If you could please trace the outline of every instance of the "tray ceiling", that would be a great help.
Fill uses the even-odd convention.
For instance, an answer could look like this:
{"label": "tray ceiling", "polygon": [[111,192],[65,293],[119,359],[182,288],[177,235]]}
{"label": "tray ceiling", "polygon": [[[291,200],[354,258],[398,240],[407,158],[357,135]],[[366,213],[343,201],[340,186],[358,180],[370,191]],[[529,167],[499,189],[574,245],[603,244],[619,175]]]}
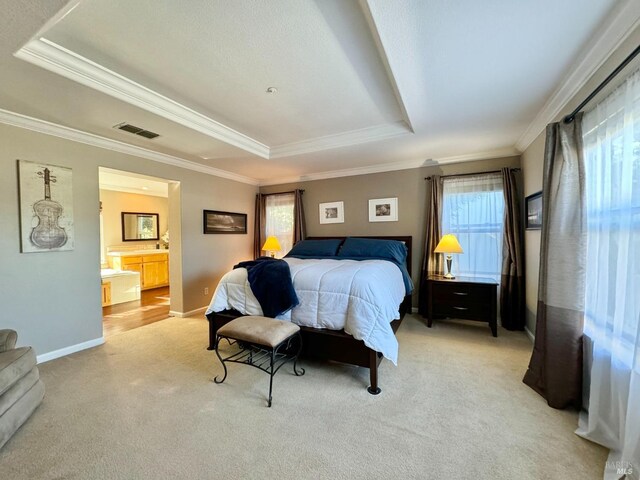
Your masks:
{"label": "tray ceiling", "polygon": [[[437,162],[517,154],[539,123],[584,82],[616,45],[638,25],[640,5],[632,0],[538,0],[493,2],[418,0],[193,0],[187,3],[170,0],[74,0],[52,17],[49,8],[26,12],[19,0],[7,0],[16,12],[10,45],[21,37],[21,47],[0,51],[0,81],[7,87],[0,90],[0,112],[5,118],[13,112],[34,118],[4,123],[37,125],[33,128],[45,132],[53,127],[38,124],[37,119],[131,145],[144,156],[175,164],[202,165],[202,170],[272,183],[279,179],[314,178],[328,171],[360,172],[402,168]],[[148,140],[111,128],[124,121],[161,134],[157,139]],[[275,87],[278,93],[268,94],[267,87]],[[570,89],[562,81],[571,78]],[[41,18],[52,18],[43,26]]]}

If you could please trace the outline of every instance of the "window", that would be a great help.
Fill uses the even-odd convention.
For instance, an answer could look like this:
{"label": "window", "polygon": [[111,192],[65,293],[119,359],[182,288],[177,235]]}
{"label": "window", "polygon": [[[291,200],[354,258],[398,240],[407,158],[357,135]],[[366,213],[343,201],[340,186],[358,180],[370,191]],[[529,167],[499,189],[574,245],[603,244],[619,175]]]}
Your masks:
{"label": "window", "polygon": [[290,251],[293,246],[294,240],[294,215],[295,193],[285,193],[283,194],[274,194],[265,196],[265,231],[266,237],[275,235],[278,239],[282,249],[280,252],[276,252],[276,257],[281,257]]}
{"label": "window", "polygon": [[452,233],[456,236],[464,252],[454,257],[454,273],[459,276],[492,278],[499,283],[501,275],[504,213],[504,202],[502,176],[498,174],[476,175],[444,178],[443,185],[442,234]]}
{"label": "window", "polygon": [[640,291],[640,72],[636,74],[594,109],[583,116],[583,135],[585,164],[587,219],[587,257],[585,311],[586,316],[585,331],[591,338],[596,338],[610,350],[616,350],[619,354],[617,358],[629,367],[633,366],[636,347],[640,352],[640,301],[638,295]]}

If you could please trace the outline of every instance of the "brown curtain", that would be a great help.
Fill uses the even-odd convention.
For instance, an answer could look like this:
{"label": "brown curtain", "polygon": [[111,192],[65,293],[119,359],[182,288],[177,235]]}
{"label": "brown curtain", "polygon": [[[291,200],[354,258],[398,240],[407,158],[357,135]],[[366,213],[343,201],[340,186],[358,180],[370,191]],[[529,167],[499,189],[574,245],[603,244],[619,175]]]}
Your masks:
{"label": "brown curtain", "polygon": [[541,247],[535,346],[524,382],[545,398],[550,406],[555,408],[580,407],[582,399],[584,286],[586,243],[586,218],[584,164],[582,140],[582,116],[580,113],[571,124],[555,123],[547,126],[544,164]]}
{"label": "brown curtain", "polygon": [[295,194],[294,207],[294,235],[293,242],[294,244],[306,238],[306,227],[305,220],[304,209],[302,201],[302,195],[304,192],[304,190],[296,189],[294,193]]}
{"label": "brown curtain", "polygon": [[256,196],[255,204],[254,231],[254,260],[262,255],[262,246],[265,240],[264,234],[265,232],[265,212],[264,195],[259,193]]}
{"label": "brown curtain", "polygon": [[442,186],[441,179],[439,176],[435,175],[427,179],[426,227],[423,260],[420,279],[419,300],[419,313],[424,316],[427,314],[427,301],[426,280],[429,275],[438,274],[442,274],[443,266],[442,255],[433,253],[441,237]]}
{"label": "brown curtain", "polygon": [[520,199],[517,186],[516,172],[509,168],[502,168],[503,186],[505,205],[502,263],[500,293],[500,309],[502,326],[509,330],[524,330],[525,322],[525,299],[524,276],[523,243],[521,224]]}

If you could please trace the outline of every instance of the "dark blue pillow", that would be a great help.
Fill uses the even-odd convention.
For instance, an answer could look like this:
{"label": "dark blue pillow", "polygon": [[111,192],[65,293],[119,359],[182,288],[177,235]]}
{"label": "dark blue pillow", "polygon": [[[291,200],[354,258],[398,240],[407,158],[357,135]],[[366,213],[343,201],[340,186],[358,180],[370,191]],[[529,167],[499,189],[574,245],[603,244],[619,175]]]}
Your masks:
{"label": "dark blue pillow", "polygon": [[342,242],[342,239],[324,239],[320,240],[303,240],[295,244],[287,256],[325,257],[331,257],[336,256],[339,247]]}
{"label": "dark blue pillow", "polygon": [[338,257],[348,257],[353,258],[362,257],[387,259],[399,265],[404,265],[407,257],[407,248],[404,243],[396,240],[389,240],[347,237],[338,253]]}

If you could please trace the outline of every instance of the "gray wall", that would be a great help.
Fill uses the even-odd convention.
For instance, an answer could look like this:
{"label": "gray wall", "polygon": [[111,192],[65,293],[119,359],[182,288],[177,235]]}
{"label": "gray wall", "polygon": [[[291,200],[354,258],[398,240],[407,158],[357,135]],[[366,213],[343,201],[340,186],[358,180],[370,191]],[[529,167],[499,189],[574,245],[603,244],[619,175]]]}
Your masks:
{"label": "gray wall", "polygon": [[[305,211],[308,236],[338,236],[357,235],[404,236],[409,235],[413,237],[412,264],[412,276],[417,287],[422,259],[425,234],[425,219],[426,185],[424,177],[436,174],[443,175],[480,172],[495,170],[504,167],[520,167],[520,156],[503,158],[389,172],[271,186],[259,188],[262,193],[272,193],[300,188],[304,189],[303,202]],[[398,197],[399,220],[395,222],[381,222],[369,223],[368,218],[368,199]],[[345,224],[319,224],[319,203],[343,200],[345,208]],[[417,288],[414,292],[414,305],[417,305]]]}
{"label": "gray wall", "polygon": [[[535,334],[539,265],[540,255],[540,231],[526,231],[525,236],[526,282],[527,329],[533,334]],[[554,121],[559,121],[589,95],[597,85],[609,75],[640,42],[640,26],[618,48],[577,94],[566,105]],[[542,190],[545,134],[543,130],[536,139],[522,154],[522,162],[525,196]],[[625,72],[631,72],[640,66],[640,62],[637,57],[631,66],[630,64],[625,71],[617,77],[613,84],[609,87],[587,106],[587,110],[592,108],[618,84],[625,79]]]}
{"label": "gray wall", "polygon": [[[179,181],[180,186],[172,186],[169,197],[171,220],[169,227],[172,231],[171,285],[182,284],[182,296],[172,288],[172,310],[187,312],[207,305],[219,278],[237,262],[252,256],[254,198],[257,187],[175,167],[5,125],[0,125],[0,164],[3,174],[0,178],[0,302],[1,308],[0,327],[18,330],[20,345],[33,345],[39,355],[102,337],[102,325],[99,265],[99,200],[98,167],[102,166]],[[43,162],[72,168],[75,230],[75,250],[67,252],[20,254],[19,209],[17,182],[17,159]],[[249,233],[245,235],[203,235],[202,230],[202,209],[215,209],[249,213]],[[210,294],[205,296],[202,290],[209,287]],[[172,234],[180,231],[181,239]]]}

